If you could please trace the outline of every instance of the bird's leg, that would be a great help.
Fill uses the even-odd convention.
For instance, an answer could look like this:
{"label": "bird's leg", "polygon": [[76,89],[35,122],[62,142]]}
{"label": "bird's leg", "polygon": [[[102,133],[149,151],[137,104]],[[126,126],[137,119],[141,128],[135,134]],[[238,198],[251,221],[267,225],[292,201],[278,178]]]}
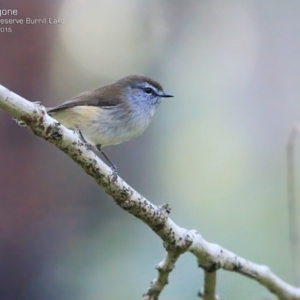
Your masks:
{"label": "bird's leg", "polygon": [[117,173],[117,169],[116,165],[112,162],[102,149],[101,146],[102,145],[96,145],[97,150],[101,153],[106,160],[108,162],[113,174],[113,177],[112,182],[115,182],[117,178],[118,174]]}
{"label": "bird's leg", "polygon": [[[97,149],[101,153],[108,163],[112,171],[113,175],[113,176],[112,182],[115,182],[117,178],[118,174],[117,173],[117,168],[115,165],[104,152],[101,147],[101,145],[96,145],[96,151]],[[86,141],[81,131],[82,130],[78,130],[80,140],[84,143],[85,143],[86,148],[89,150],[94,150],[95,148],[95,147]]]}
{"label": "bird's leg", "polygon": [[89,150],[93,150],[94,146],[93,148],[93,145],[92,145],[86,141],[81,131],[81,130],[78,129],[78,132],[80,140],[84,143],[88,151]]}

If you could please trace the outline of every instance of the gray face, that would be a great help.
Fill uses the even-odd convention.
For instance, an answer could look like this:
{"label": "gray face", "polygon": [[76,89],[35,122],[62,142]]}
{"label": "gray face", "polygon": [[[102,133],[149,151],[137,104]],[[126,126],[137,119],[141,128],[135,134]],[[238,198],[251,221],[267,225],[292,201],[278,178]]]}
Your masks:
{"label": "gray face", "polygon": [[131,88],[130,93],[133,99],[132,99],[136,104],[139,103],[140,105],[155,106],[159,105],[162,99],[161,95],[163,95],[163,91],[158,89],[152,85],[147,82],[142,82]]}

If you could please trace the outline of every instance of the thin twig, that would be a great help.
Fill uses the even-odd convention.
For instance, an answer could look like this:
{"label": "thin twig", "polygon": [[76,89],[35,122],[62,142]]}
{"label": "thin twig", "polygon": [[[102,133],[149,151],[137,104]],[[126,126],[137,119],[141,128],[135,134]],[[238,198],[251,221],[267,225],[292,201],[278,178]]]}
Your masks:
{"label": "thin twig", "polygon": [[287,149],[287,188],[288,196],[289,226],[291,253],[293,272],[294,281],[295,285],[300,286],[300,255],[299,238],[299,234],[297,220],[297,207],[296,202],[295,179],[295,164],[294,151],[297,137],[300,132],[300,124],[295,124],[292,129],[288,140]]}
{"label": "thin twig", "polygon": [[218,300],[219,298],[216,294],[216,284],[217,272],[215,271],[210,272],[206,271],[204,271],[204,285],[203,289],[199,292],[199,297],[204,300]]}
{"label": "thin twig", "polygon": [[145,294],[143,295],[143,299],[146,300],[157,300],[160,294],[164,288],[168,283],[168,279],[170,272],[174,269],[176,261],[177,261],[180,255],[180,252],[176,251],[169,251],[166,256],[164,260],[157,265],[156,269],[158,270],[158,274],[156,278],[152,280],[149,288]]}

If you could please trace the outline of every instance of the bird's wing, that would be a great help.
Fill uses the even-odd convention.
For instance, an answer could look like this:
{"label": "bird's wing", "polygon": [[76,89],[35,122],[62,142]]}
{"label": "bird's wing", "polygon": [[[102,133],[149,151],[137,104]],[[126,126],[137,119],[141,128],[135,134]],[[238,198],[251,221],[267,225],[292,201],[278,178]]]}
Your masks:
{"label": "bird's wing", "polygon": [[57,111],[68,108],[70,108],[78,106],[97,106],[102,108],[106,108],[108,109],[118,105],[120,102],[117,97],[105,97],[97,96],[97,94],[94,89],[94,91],[90,91],[84,92],[75,97],[70,100],[63,103],[57,106],[52,108],[48,108],[47,111],[49,113]]}

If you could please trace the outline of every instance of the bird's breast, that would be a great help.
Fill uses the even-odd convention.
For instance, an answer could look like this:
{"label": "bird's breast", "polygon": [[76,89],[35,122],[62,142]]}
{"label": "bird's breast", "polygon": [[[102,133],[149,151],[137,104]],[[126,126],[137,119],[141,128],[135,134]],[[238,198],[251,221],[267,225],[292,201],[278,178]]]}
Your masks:
{"label": "bird's breast", "polygon": [[51,114],[57,120],[68,128],[76,129],[80,129],[85,139],[90,143],[95,145],[99,144],[103,146],[114,145],[127,141],[138,136],[143,133],[149,124],[155,112],[155,109],[146,111],[138,110],[128,110],[117,106],[108,108],[104,108],[92,106],[79,106],[71,108],[63,109]]}

